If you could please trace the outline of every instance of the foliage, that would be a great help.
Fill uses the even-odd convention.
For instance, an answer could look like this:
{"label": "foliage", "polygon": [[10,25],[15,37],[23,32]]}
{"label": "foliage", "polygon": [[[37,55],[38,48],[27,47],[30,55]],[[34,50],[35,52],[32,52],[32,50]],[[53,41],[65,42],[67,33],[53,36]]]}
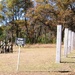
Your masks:
{"label": "foliage", "polygon": [[[5,35],[0,37],[2,37],[7,36],[4,34],[10,34],[8,35],[9,37],[7,38],[11,38],[13,42],[16,36],[17,37],[22,37],[26,38],[26,42],[29,43],[55,43],[56,33],[56,27],[59,23],[60,24],[63,26],[62,32],[64,32],[64,28],[67,27],[72,30],[75,31],[75,1],[73,0],[35,0],[36,4],[36,5],[34,4],[36,6],[33,6],[33,3],[31,0],[3,0],[2,2],[1,0],[0,7],[0,21],[2,24],[3,22],[5,26],[6,25],[3,29],[3,33],[1,33]],[[51,33],[51,37],[50,35]]]}
{"label": "foliage", "polygon": [[0,37],[3,33],[3,30],[0,26]]}

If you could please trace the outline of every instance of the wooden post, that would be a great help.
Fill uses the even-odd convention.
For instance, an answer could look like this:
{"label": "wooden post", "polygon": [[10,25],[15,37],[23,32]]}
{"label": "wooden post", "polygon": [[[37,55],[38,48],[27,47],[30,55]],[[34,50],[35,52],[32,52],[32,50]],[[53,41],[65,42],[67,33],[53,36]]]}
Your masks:
{"label": "wooden post", "polygon": [[67,57],[68,51],[68,28],[65,28],[65,30],[64,35],[65,33],[64,38],[64,53],[65,57]]}
{"label": "wooden post", "polygon": [[73,49],[75,49],[75,31],[74,33],[74,40],[73,45]]}
{"label": "wooden post", "polygon": [[72,30],[72,34],[71,39],[72,37],[71,42],[71,52],[74,48],[73,44],[74,42],[74,32]]}
{"label": "wooden post", "polygon": [[57,25],[57,39],[56,52],[56,63],[60,63],[61,61],[61,41],[62,29],[62,25]]}
{"label": "wooden post", "polygon": [[70,54],[71,50],[71,30],[69,30],[68,39],[68,54]]}
{"label": "wooden post", "polygon": [[19,68],[20,58],[20,47],[19,45],[18,55],[17,66],[17,72]]}

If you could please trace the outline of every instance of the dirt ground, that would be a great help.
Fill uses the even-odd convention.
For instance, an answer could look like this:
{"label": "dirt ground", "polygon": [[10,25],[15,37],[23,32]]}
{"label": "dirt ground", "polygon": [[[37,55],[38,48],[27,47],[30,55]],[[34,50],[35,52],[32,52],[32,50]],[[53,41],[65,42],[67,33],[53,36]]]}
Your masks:
{"label": "dirt ground", "polygon": [[18,47],[16,46],[14,46],[14,52],[12,53],[0,54],[0,75],[75,75],[75,53],[74,49],[71,53],[71,55],[70,53],[66,59],[64,56],[64,49],[62,45],[61,58],[61,63],[59,64],[55,63],[56,49],[56,45],[54,44],[38,44],[34,45],[34,44],[32,45],[25,45],[25,47],[21,47],[20,60],[19,66],[19,70],[17,72],[16,69],[17,65],[18,53]]}

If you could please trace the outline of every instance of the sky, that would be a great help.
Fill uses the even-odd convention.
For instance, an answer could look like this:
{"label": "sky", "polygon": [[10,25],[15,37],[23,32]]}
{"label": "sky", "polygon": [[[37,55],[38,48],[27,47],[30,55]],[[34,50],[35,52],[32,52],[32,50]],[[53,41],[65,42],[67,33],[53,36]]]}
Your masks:
{"label": "sky", "polygon": [[36,6],[36,0],[31,0],[34,2],[34,6]]}

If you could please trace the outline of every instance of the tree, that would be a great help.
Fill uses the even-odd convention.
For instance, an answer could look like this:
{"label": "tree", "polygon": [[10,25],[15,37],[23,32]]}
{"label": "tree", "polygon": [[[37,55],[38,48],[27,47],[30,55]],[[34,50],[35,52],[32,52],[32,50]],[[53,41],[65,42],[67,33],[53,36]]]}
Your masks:
{"label": "tree", "polygon": [[[35,41],[35,37],[36,35],[36,39],[37,41],[39,37],[43,37],[42,36],[40,36],[44,34],[46,38],[46,33],[49,33],[51,31],[55,32],[54,31],[56,31],[56,22],[55,18],[56,20],[56,14],[57,16],[56,10],[53,9],[54,7],[46,2],[43,3],[37,4],[38,5],[34,8],[30,9],[29,10],[26,15],[28,18],[28,20],[33,31],[33,33],[31,30],[32,34],[32,38],[30,39],[34,39],[33,42]],[[56,32],[55,33],[56,36]],[[35,33],[36,33],[36,34],[35,35]]]}
{"label": "tree", "polygon": [[[27,17],[30,19],[28,19],[31,26],[32,28],[33,26],[32,30],[33,28],[33,34],[32,32],[33,36],[36,31],[37,35],[37,36],[41,37],[40,36],[44,34],[42,34],[45,30],[45,36],[46,34],[47,33],[46,30],[50,30],[55,32],[55,36],[56,34],[56,25],[61,24],[63,27],[62,31],[64,34],[64,28],[67,27],[72,30],[74,30],[75,25],[74,27],[75,20],[74,17],[74,8],[75,10],[73,2],[75,1],[71,0],[52,0],[54,1],[50,0],[36,0],[37,2],[37,3],[36,7],[35,7],[31,9],[27,12]],[[43,28],[45,27],[45,29],[44,31]],[[48,26],[49,29],[47,29]],[[34,37],[33,38],[34,40]]]}
{"label": "tree", "polygon": [[0,26],[0,36],[3,35],[3,30]]}
{"label": "tree", "polygon": [[[7,29],[10,33],[11,31],[12,37],[25,37],[27,38],[27,42],[34,43],[36,43],[42,40],[43,42],[43,39],[46,44],[48,41],[52,41],[48,39],[50,39],[50,37],[54,38],[52,37],[54,36],[49,36],[51,32],[52,33],[53,32],[55,38],[56,36],[56,27],[59,23],[60,24],[63,26],[62,32],[64,32],[64,28],[67,27],[72,30],[75,31],[75,24],[74,26],[75,22],[75,1],[73,0],[36,0],[36,6],[33,6],[33,4],[31,0],[10,0],[12,1],[8,0],[4,0],[1,2],[4,2],[0,4],[0,12],[1,10],[2,14],[0,14],[0,19],[1,17],[0,21],[5,23],[6,25],[10,25],[7,28]],[[23,34],[23,35],[20,34],[24,33]]]}
{"label": "tree", "polygon": [[[25,27],[24,27],[26,31],[26,26],[28,24],[25,24],[25,19],[27,22],[25,15],[28,8],[31,7],[32,3],[30,0],[2,0],[0,4],[0,12],[1,10],[0,18],[0,22],[4,23],[7,27],[8,24],[10,27],[10,29],[7,29],[10,31],[11,29],[12,34],[12,38],[13,38],[14,34],[14,31],[12,30],[15,30],[16,36],[14,37],[18,36],[16,37],[20,37],[20,35],[23,30],[23,28],[21,27],[24,25]],[[25,32],[24,35],[26,32],[25,30]],[[20,26],[21,24],[22,26]],[[22,30],[22,31],[21,32],[21,30]],[[23,23],[23,24],[22,24],[22,23]],[[13,40],[13,39],[12,39],[12,40]]]}
{"label": "tree", "polygon": [[[11,2],[9,0],[7,0],[8,1],[8,7],[9,7],[9,9],[13,9],[13,15],[14,15],[13,20],[15,25],[16,25],[17,28],[16,29],[17,29],[16,33],[17,37],[19,37],[18,33],[19,34],[18,28],[19,27],[18,24],[15,22],[14,17],[16,20],[20,20],[20,18],[22,18],[22,20],[25,20],[24,24],[25,24],[25,30],[26,30],[25,33],[27,33],[27,35],[26,36],[28,37],[28,26],[27,26],[27,20],[26,20],[26,16],[25,15],[26,15],[26,12],[28,8],[31,7],[32,3],[30,0],[11,0]],[[13,3],[11,4],[11,3]],[[12,10],[11,11],[12,12]],[[17,18],[18,17],[18,19]],[[14,3],[14,4],[13,4]],[[14,11],[15,11],[15,12]],[[23,14],[24,14],[24,15]],[[23,15],[23,16],[22,16]]]}

